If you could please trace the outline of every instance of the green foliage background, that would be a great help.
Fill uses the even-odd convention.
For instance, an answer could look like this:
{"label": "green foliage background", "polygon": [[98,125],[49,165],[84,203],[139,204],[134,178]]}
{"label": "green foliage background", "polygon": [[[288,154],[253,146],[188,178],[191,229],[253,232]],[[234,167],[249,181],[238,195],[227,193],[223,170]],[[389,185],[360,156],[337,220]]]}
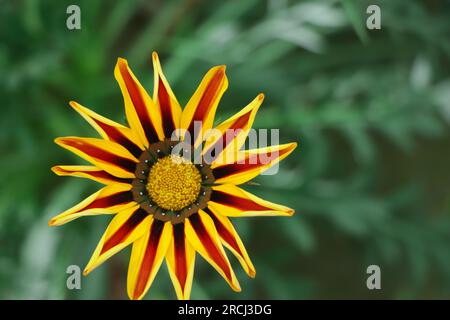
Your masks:
{"label": "green foliage background", "polygon": [[[270,0],[204,1],[46,1],[0,1],[0,299],[55,299],[126,298],[126,273],[129,249],[117,255],[82,281],[82,290],[66,290],[66,268],[73,263],[84,267],[109,220],[107,216],[80,219],[62,227],[52,229],[46,225],[49,218],[76,203],[99,187],[95,182],[57,177],[50,172],[51,165],[78,163],[79,159],[54,145],[53,138],[66,135],[91,136],[96,133],[68,106],[68,101],[75,100],[115,120],[124,121],[122,98],[112,72],[118,56],[127,58],[134,71],[152,93],[151,51],[158,50],[166,74],[181,102],[186,103],[204,73],[213,65],[226,63],[230,86],[221,103],[218,121],[239,110],[261,91],[267,95],[255,123],[257,128],[281,128],[281,142],[299,141],[299,148],[282,163],[278,175],[259,178],[260,186],[250,188],[257,194],[295,208],[298,214],[291,218],[261,218],[234,220],[257,269],[256,280],[248,279],[232,257],[232,262],[243,287],[242,294],[234,293],[211,267],[199,258],[197,262],[192,298],[256,299],[359,298],[450,298],[450,134],[450,6],[448,1],[375,0],[309,1]],[[156,299],[176,298],[164,265],[146,298]],[[82,30],[70,32],[66,27],[66,7],[74,2],[81,6]],[[366,287],[366,267],[372,264],[380,265],[382,272],[382,290],[369,291]],[[382,11],[382,30],[365,29],[368,4],[378,4]]]}

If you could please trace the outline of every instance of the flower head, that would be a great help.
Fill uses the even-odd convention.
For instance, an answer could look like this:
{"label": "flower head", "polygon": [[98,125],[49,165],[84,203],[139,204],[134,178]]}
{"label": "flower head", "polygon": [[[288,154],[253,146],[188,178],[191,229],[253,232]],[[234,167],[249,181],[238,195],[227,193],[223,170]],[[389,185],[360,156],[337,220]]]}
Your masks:
{"label": "flower head", "polygon": [[235,115],[213,128],[213,124],[217,106],[228,85],[224,66],[218,66],[209,70],[183,110],[164,76],[157,53],[152,53],[155,76],[153,99],[149,96],[132,72],[124,59],[119,59],[114,73],[123,95],[128,127],[105,118],[73,101],[69,104],[97,130],[101,138],[62,137],[55,140],[57,144],[88,161],[91,165],[64,165],[51,168],[57,175],[83,177],[102,183],[104,187],[81,202],[50,220],[52,226],[61,225],[80,217],[101,214],[114,215],[84,271],[86,275],[124,247],[133,244],[128,273],[128,294],[131,299],[141,299],[149,289],[161,264],[165,259],[178,299],[189,299],[193,277],[195,256],[197,252],[213,266],[235,291],[240,291],[240,286],[223,247],[227,248],[236,256],[246,273],[251,277],[255,277],[255,269],[229,217],[292,215],[294,211],[289,208],[263,200],[239,187],[271,167],[290,154],[296,147],[295,143],[248,150],[242,150],[258,109],[265,97],[261,94]]}

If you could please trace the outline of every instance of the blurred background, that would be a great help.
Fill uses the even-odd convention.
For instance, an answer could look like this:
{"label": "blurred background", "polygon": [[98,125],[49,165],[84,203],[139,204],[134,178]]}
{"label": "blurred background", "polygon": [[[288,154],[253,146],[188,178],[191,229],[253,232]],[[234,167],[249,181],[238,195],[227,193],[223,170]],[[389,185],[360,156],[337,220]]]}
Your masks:
{"label": "blurred background", "polygon": [[[0,7],[0,299],[125,299],[129,248],[115,256],[87,277],[82,278],[82,290],[66,289],[66,268],[71,265],[85,266],[110,218],[101,216],[80,219],[59,228],[47,227],[48,219],[76,203],[100,187],[97,183],[81,179],[55,176],[50,170],[52,165],[82,163],[79,159],[54,145],[53,138],[66,135],[95,136],[95,131],[67,105],[73,99],[114,120],[124,123],[123,100],[112,73],[117,57],[127,58],[134,72],[151,94],[153,81],[151,51],[158,50],[167,77],[182,104],[186,103],[205,72],[213,65],[226,64],[230,85],[219,107],[217,122],[224,119],[247,104],[261,91],[267,95],[256,119],[256,128],[280,128],[280,143],[299,141],[299,148],[283,162],[277,175],[257,178],[260,185],[247,188],[268,200],[294,207],[298,213],[292,218],[275,217],[234,220],[257,270],[255,280],[247,278],[234,258],[229,254],[243,289],[242,293],[234,293],[215,271],[201,258],[197,259],[192,299],[337,299],[358,298],[379,299],[450,298],[450,5],[448,1],[375,0],[309,1],[274,0],[202,1],[72,1],[2,0]],[[146,298],[151,299],[174,299],[175,294],[164,264]],[[381,290],[368,290],[366,269],[371,263],[381,267]],[[81,30],[68,30],[66,9],[72,3],[81,7]],[[381,7],[381,30],[368,30],[366,9],[372,3]]]}

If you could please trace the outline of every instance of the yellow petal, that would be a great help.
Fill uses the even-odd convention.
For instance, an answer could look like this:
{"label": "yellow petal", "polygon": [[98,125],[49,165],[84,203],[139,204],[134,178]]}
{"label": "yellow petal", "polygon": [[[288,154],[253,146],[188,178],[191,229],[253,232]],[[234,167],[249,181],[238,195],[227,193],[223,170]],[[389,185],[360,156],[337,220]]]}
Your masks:
{"label": "yellow petal", "polygon": [[217,213],[212,210],[205,208],[205,212],[209,214],[212,219],[223,244],[236,256],[245,271],[250,277],[254,278],[256,274],[255,269],[242,242],[233,225],[229,218]]}
{"label": "yellow petal", "polygon": [[239,292],[241,288],[227,257],[220,240],[213,222],[211,218],[204,212],[201,210],[196,214],[191,215],[185,222],[186,226],[185,230],[187,239],[194,248],[203,258],[209,262],[228,283],[233,290]]}
{"label": "yellow petal", "polygon": [[136,205],[131,208],[122,211],[116,215],[114,217],[103,235],[94,252],[83,273],[85,276],[112,256],[117,253],[140,237],[149,229],[152,218],[149,214]]}
{"label": "yellow petal", "polygon": [[67,176],[80,177],[90,179],[107,185],[116,183],[120,183],[131,184],[131,179],[118,178],[110,174],[103,170],[94,166],[82,165],[62,165],[58,166],[55,166],[50,169],[59,176]]}
{"label": "yellow petal", "polygon": [[154,88],[153,99],[160,112],[162,119],[162,124],[165,137],[170,139],[175,130],[179,128],[181,116],[181,107],[168,82],[163,73],[157,52],[153,52],[152,56],[153,60],[154,74]]}
{"label": "yellow petal", "polygon": [[161,114],[151,98],[132,72],[125,59],[119,58],[116,65],[114,73],[115,77],[119,84],[124,100],[126,116],[129,124],[141,141],[144,146],[147,147],[152,143],[162,140],[164,138],[161,120]]}
{"label": "yellow petal", "polygon": [[127,283],[127,289],[129,297],[136,300],[142,299],[150,287],[160,267],[166,253],[172,237],[172,224],[169,222],[165,223],[155,219],[147,231],[143,236],[133,243],[132,252],[129,265]]}
{"label": "yellow petal", "polygon": [[[196,146],[200,143],[203,133],[212,128],[217,107],[220,100],[223,94],[226,90],[228,86],[228,81],[225,72],[225,66],[217,66],[210,69],[204,77],[202,81],[182,112],[180,128],[188,131],[190,135],[190,142]],[[195,122],[201,122],[201,132],[194,130]]]}
{"label": "yellow petal", "polygon": [[66,137],[56,138],[54,142],[93,164],[97,167],[102,169],[114,176],[121,178],[135,178],[134,172],[138,160],[129,151],[122,146],[112,141],[92,138]]}
{"label": "yellow petal", "polygon": [[[232,160],[236,159],[238,152],[244,144],[250,130],[251,129],[257,112],[264,99],[264,94],[259,94],[254,100],[239,112],[214,128],[214,133],[209,140],[206,134],[205,138],[206,142],[202,154],[208,163],[212,163],[216,165],[228,163]],[[214,157],[210,155],[214,153]]]}
{"label": "yellow petal", "polygon": [[220,165],[216,166],[212,164],[213,174],[215,178],[215,183],[220,184],[233,184],[238,185],[247,182],[278,163],[286,157],[296,148],[297,144],[295,142],[286,144],[250,150],[242,151],[238,155],[237,160],[233,163]]}
{"label": "yellow petal", "polygon": [[235,217],[264,216],[290,216],[294,214],[294,210],[290,208],[264,200],[234,185],[228,184],[226,185],[214,186],[210,201],[208,203],[208,207],[214,212],[224,216]]}
{"label": "yellow petal", "polygon": [[186,238],[184,229],[186,225],[183,223],[173,225],[173,236],[166,255],[166,262],[170,276],[176,292],[178,300],[189,300],[191,291],[194,271],[195,259],[195,251],[189,243]]}
{"label": "yellow petal", "polygon": [[61,225],[80,217],[85,216],[104,214],[114,214],[132,206],[136,204],[133,200],[131,192],[131,185],[123,184],[112,184],[114,185],[109,185],[101,189],[78,204],[56,216],[49,221],[49,225],[52,226]]}
{"label": "yellow petal", "polygon": [[100,115],[72,100],[69,104],[98,132],[104,139],[113,141],[123,146],[136,157],[139,157],[144,149],[138,138],[132,130],[122,125]]}

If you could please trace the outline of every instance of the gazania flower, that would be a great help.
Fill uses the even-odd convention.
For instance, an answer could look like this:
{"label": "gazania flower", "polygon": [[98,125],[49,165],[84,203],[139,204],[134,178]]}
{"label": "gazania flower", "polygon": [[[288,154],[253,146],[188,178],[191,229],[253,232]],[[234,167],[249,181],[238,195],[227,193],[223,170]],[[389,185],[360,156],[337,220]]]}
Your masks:
{"label": "gazania flower", "polygon": [[[256,113],[263,100],[263,94],[259,95],[238,113],[217,126],[214,134],[207,137],[195,131],[196,124],[200,124],[201,133],[212,129],[217,106],[228,85],[224,66],[216,66],[209,70],[183,110],[163,74],[157,54],[153,52],[154,78],[154,93],[152,99],[136,78],[124,59],[119,59],[114,73],[123,95],[128,127],[107,119],[73,101],[69,103],[100,134],[101,138],[62,137],[55,140],[57,144],[88,161],[90,165],[62,165],[51,168],[57,175],[81,177],[97,181],[105,186],[73,207],[61,213],[49,221],[50,226],[61,225],[80,217],[101,214],[110,214],[114,215],[85,269],[84,274],[88,274],[106,260],[130,244],[132,248],[127,280],[128,295],[132,299],[141,299],[149,289],[164,259],[178,298],[189,299],[193,277],[195,256],[197,252],[213,266],[235,291],[240,291],[240,286],[223,247],[227,248],[236,256],[246,273],[251,277],[255,277],[255,269],[240,238],[234,228],[229,217],[269,216],[273,215],[290,216],[295,211],[284,206],[266,201],[246,191],[240,187],[290,154],[297,145],[292,143],[257,149],[242,150]],[[193,158],[192,153],[204,155],[209,154],[210,162]],[[235,133],[231,141],[222,139],[230,129]],[[185,151],[192,151],[190,156],[185,156]],[[227,161],[222,160],[231,154]]]}

